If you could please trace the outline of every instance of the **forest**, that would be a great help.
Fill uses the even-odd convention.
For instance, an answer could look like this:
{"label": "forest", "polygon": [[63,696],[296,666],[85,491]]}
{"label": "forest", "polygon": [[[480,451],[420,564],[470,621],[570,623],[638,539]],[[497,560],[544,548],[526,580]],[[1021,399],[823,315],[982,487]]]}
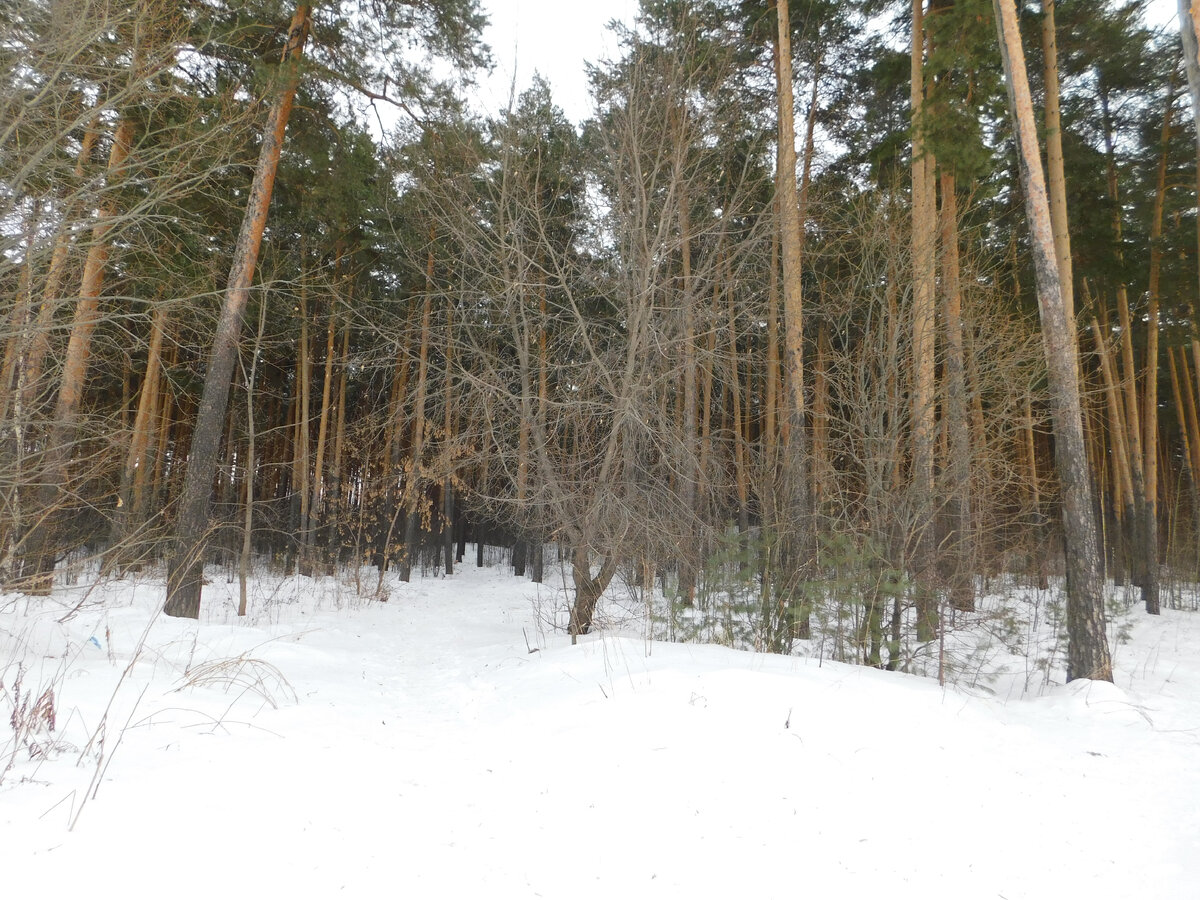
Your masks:
{"label": "forest", "polygon": [[384,598],[384,574],[452,573],[500,547],[514,578],[570,581],[569,634],[588,634],[613,583],[659,592],[662,634],[786,654],[805,641],[828,642],[842,661],[897,670],[913,644],[933,646],[1002,579],[1064,586],[1069,678],[1112,679],[1105,624],[1105,581],[1132,589],[1148,614],[1194,606],[1200,562],[1200,328],[1197,323],[1200,82],[1194,27],[1151,29],[1141,0],[642,0],[635,25],[616,27],[620,53],[591,65],[592,115],[573,124],[540,78],[497,112],[472,107],[469,87],[492,63],[478,0],[329,0],[313,5],[260,0],[14,0],[0,5],[0,569],[5,590],[41,597],[77,580],[162,569],[168,616],[198,618],[208,578],[240,579],[243,616],[250,575],[353,575],[362,592]]}

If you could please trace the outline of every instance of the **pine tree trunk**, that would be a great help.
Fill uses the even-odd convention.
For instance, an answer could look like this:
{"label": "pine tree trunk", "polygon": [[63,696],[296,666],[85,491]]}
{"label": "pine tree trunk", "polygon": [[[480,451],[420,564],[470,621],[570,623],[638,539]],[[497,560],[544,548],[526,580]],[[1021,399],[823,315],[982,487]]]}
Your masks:
{"label": "pine tree trunk", "polygon": [[698,561],[695,557],[696,537],[694,522],[697,512],[697,466],[699,443],[697,412],[697,366],[695,309],[691,265],[691,239],[689,197],[682,171],[676,171],[676,178],[679,183],[679,202],[678,219],[680,234],[681,275],[680,302],[682,309],[682,371],[683,389],[679,398],[682,404],[680,453],[682,457],[676,467],[680,483],[681,504],[684,516],[679,561],[679,600],[683,606],[690,607],[694,604]]}
{"label": "pine tree trunk", "polygon": [[943,315],[946,338],[945,382],[946,386],[945,417],[949,435],[947,517],[950,523],[945,541],[949,554],[948,578],[950,586],[950,603],[955,609],[969,611],[974,609],[974,585],[972,571],[970,469],[971,445],[962,320],[956,177],[951,171],[941,175],[942,199],[941,224]]}
{"label": "pine tree trunk", "polygon": [[[776,188],[781,227],[785,335],[784,352],[789,399],[788,414],[789,444],[787,458],[784,462],[785,491],[792,546],[789,556],[798,582],[803,582],[815,562],[816,546],[809,477],[809,465],[805,421],[802,281],[802,227],[797,192],[791,37],[788,0],[776,0],[777,24],[777,44],[775,58],[778,113],[778,142]],[[782,621],[792,624],[792,631],[777,645],[786,647],[792,637],[807,639],[810,634],[810,610],[803,598],[785,597]]]}
{"label": "pine tree trunk", "polygon": [[1061,487],[1066,569],[1068,651],[1067,680],[1082,678],[1112,681],[1112,665],[1105,630],[1104,589],[1092,499],[1092,490],[1083,431],[1075,340],[1063,301],[1055,253],[1049,206],[1037,142],[1037,133],[1014,0],[993,0],[1029,221],[1043,339],[1049,378],[1050,399],[1055,438],[1055,458]]}
{"label": "pine tree trunk", "polygon": [[435,258],[432,248],[435,235],[431,226],[429,238],[431,248],[427,254],[426,267],[426,282],[422,307],[421,331],[418,358],[417,380],[414,399],[414,421],[411,444],[410,465],[406,479],[404,508],[406,515],[403,556],[399,570],[400,581],[410,581],[412,568],[417,555],[419,534],[422,523],[421,517],[425,507],[425,489],[420,470],[423,463],[426,425],[426,403],[429,349],[431,330],[432,296],[434,284]]}
{"label": "pine tree trunk", "polygon": [[912,344],[912,501],[914,513],[912,527],[916,542],[913,550],[917,613],[917,636],[919,641],[931,641],[936,636],[938,625],[937,599],[929,578],[934,560],[936,542],[933,528],[934,488],[933,467],[935,432],[935,381],[936,191],[933,156],[925,142],[925,84],[924,67],[925,45],[923,0],[912,0],[911,90],[912,132],[912,257],[913,279]]}
{"label": "pine tree trunk", "polygon": [[1145,580],[1142,586],[1142,595],[1146,613],[1154,615],[1160,614],[1158,562],[1158,460],[1159,452],[1158,429],[1159,324],[1161,271],[1163,253],[1161,244],[1169,146],[1175,102],[1174,69],[1169,80],[1167,102],[1160,137],[1161,146],[1150,232],[1150,265],[1148,283],[1147,329],[1143,405],[1145,497],[1144,516],[1140,530],[1139,553],[1145,561]]}
{"label": "pine tree trunk", "polygon": [[312,575],[316,567],[317,530],[320,519],[324,480],[323,475],[330,414],[336,334],[336,310],[331,308],[327,325],[326,351],[317,443],[314,462],[310,498],[303,532],[304,540],[301,556],[301,568],[307,570],[306,574]]}
{"label": "pine tree trunk", "polygon": [[[340,561],[339,533],[341,528],[342,498],[342,479],[346,426],[347,375],[349,354],[350,327],[346,325],[342,329],[342,336],[338,380],[337,410],[333,456],[331,463],[327,505],[326,542],[326,575],[333,576]],[[359,503],[363,502],[360,494]]]}
{"label": "pine tree trunk", "polygon": [[[99,303],[109,251],[108,236],[117,212],[116,199],[112,198],[104,205],[92,230],[92,242],[86,258],[52,420],[46,439],[47,450],[41,465],[40,484],[33,501],[38,519],[26,536],[24,558],[21,568],[24,589],[30,594],[49,595],[57,555],[62,549],[56,545],[55,533],[65,512],[64,503],[71,495],[68,469],[77,433],[79,414],[85,389],[93,333],[99,322]],[[108,185],[110,190],[120,178],[132,146],[135,125],[131,119],[121,119],[114,136],[108,164]]]}
{"label": "pine tree trunk", "polygon": [[116,512],[111,531],[109,551],[105,558],[105,568],[113,566],[123,567],[133,562],[137,557],[132,548],[124,544],[143,523],[134,516],[134,489],[138,474],[145,471],[148,458],[148,450],[158,412],[158,390],[161,367],[161,356],[167,316],[166,306],[160,302],[155,308],[152,318],[146,370],[143,377],[130,445],[122,472]]}
{"label": "pine tree trunk", "polygon": [[284,52],[285,82],[272,107],[264,132],[262,145],[233,258],[229,279],[208,361],[202,397],[195,422],[185,482],[180,498],[176,532],[176,546],[169,561],[167,596],[164,612],[170,616],[199,618],[203,568],[208,526],[208,504],[236,356],[244,311],[248,299],[267,216],[284,135],[298,84],[298,62],[306,43],[311,22],[311,5],[299,4],[292,19]]}
{"label": "pine tree trunk", "polygon": [[242,544],[239,559],[239,601],[237,615],[244,618],[248,610],[248,582],[253,545],[253,519],[256,458],[256,436],[254,408],[258,355],[266,325],[267,305],[264,301],[261,305],[257,334],[252,352],[250,369],[247,380],[246,405],[247,444],[244,487],[244,510]]}
{"label": "pine tree trunk", "polygon": [[[292,514],[290,518],[289,537],[295,553],[298,573],[307,576],[312,574],[307,561],[309,505],[311,400],[312,382],[312,357],[308,318],[308,286],[306,274],[302,270],[298,302],[300,322],[300,334],[296,367],[296,384],[298,408],[294,434]],[[301,267],[305,265],[306,255],[302,239],[300,253]],[[289,564],[288,573],[293,568]]]}
{"label": "pine tree trunk", "polygon": [[1055,16],[1056,0],[1043,0],[1042,38],[1044,62],[1046,155],[1047,161],[1047,182],[1057,264],[1059,269],[1063,301],[1071,331],[1075,334],[1075,320],[1073,290],[1073,269],[1068,224],[1060,107]]}

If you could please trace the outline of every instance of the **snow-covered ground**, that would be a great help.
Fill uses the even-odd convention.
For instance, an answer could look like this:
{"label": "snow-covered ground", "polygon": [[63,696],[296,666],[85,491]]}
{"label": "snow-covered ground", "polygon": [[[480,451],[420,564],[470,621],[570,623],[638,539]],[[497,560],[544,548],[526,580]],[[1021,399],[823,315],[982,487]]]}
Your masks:
{"label": "snow-covered ground", "polygon": [[660,897],[1117,898],[1200,898],[1200,614],[1168,611],[1156,620],[1131,611],[1114,627],[1117,683],[1057,684],[1032,660],[993,654],[955,685],[805,656],[777,657],[703,645],[650,642],[636,620],[572,644],[545,624],[555,590],[469,564],[452,577],[386,583],[387,603],[359,598],[351,579],[264,579],[252,585],[250,617],[235,617],[236,587],[212,569],[200,623],[160,617],[162,576],[64,587],[50,600],[0,595],[0,831],[0,890],[6,896],[639,898]]}

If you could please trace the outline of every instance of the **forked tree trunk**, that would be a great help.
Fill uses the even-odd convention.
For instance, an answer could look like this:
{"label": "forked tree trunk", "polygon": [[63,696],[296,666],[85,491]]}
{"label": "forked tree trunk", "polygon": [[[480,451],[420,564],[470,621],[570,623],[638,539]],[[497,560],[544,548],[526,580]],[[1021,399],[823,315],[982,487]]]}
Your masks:
{"label": "forked tree trunk", "polygon": [[993,0],[1001,51],[1013,122],[1030,230],[1045,355],[1048,369],[1051,407],[1055,439],[1055,458],[1060,482],[1066,566],[1068,652],[1067,677],[1112,681],[1112,665],[1105,630],[1104,589],[1092,499],[1092,488],[1082,424],[1076,346],[1063,300],[1055,253],[1048,200],[1037,142],[1037,133],[1014,0]]}
{"label": "forked tree trunk", "polygon": [[595,610],[599,599],[615,574],[617,564],[615,554],[609,554],[603,558],[599,572],[594,578],[591,574],[590,555],[586,549],[577,545],[572,553],[572,577],[576,595],[571,612],[568,630],[572,637],[588,633],[593,626]]}
{"label": "forked tree trunk", "polygon": [[272,107],[263,134],[262,145],[239,236],[234,251],[231,270],[210,354],[188,459],[187,473],[179,501],[175,548],[168,563],[167,599],[163,610],[170,616],[199,618],[203,565],[208,529],[208,504],[212,485],[245,307],[248,299],[270,203],[284,135],[298,85],[298,63],[307,40],[311,22],[311,5],[299,4],[293,16],[283,53],[284,83]]}

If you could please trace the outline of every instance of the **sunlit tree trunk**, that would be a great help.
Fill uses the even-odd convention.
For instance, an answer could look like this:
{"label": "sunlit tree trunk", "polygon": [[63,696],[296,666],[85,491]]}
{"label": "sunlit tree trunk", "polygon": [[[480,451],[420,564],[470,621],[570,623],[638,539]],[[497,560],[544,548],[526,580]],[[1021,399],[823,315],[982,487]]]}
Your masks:
{"label": "sunlit tree trunk", "polygon": [[1063,301],[1073,333],[1075,322],[1073,291],[1073,273],[1067,209],[1059,93],[1059,80],[1055,15],[1056,0],[1043,0],[1042,40],[1044,61],[1046,154],[1047,162],[1047,178],[1054,243],[1062,290]]}
{"label": "sunlit tree trunk", "polygon": [[[100,318],[99,302],[110,248],[108,236],[118,211],[115,196],[108,200],[98,215],[85,262],[51,424],[46,439],[47,450],[40,468],[40,485],[36,493],[33,513],[39,517],[25,537],[24,563],[22,567],[23,585],[30,594],[49,594],[57,552],[54,536],[62,503],[69,495],[68,470],[77,433],[78,422],[89,365],[92,337]],[[131,149],[134,133],[134,121],[124,118],[117,126],[110,152],[107,177],[111,189],[119,179]]]}
{"label": "sunlit tree trunk", "polygon": [[117,503],[118,507],[112,530],[109,555],[105,560],[108,565],[120,565],[135,558],[130,548],[123,545],[132,532],[144,524],[134,513],[140,502],[135,503],[134,494],[139,472],[145,472],[149,456],[149,447],[158,413],[162,348],[167,317],[167,307],[160,301],[153,312],[146,370],[143,377],[130,443],[123,468]]}
{"label": "sunlit tree trunk", "polygon": [[911,249],[913,273],[912,326],[912,499],[916,515],[911,526],[916,537],[914,566],[917,578],[917,640],[930,641],[936,634],[938,621],[937,600],[928,578],[935,553],[935,539],[932,514],[934,506],[933,456],[936,431],[934,388],[935,384],[936,196],[933,155],[925,140],[925,82],[924,67],[925,45],[923,0],[912,0],[911,90],[912,163],[912,228]]}

